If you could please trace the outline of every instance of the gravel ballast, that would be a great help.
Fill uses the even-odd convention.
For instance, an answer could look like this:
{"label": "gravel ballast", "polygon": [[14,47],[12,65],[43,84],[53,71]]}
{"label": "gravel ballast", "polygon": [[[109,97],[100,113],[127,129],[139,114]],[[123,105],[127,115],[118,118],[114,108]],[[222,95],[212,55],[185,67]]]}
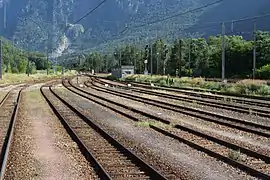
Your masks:
{"label": "gravel ballast", "polygon": [[8,161],[8,165],[5,179],[10,180],[35,179],[33,180],[50,179],[64,180],[68,179],[81,180],[98,179],[94,171],[81,153],[76,144],[69,136],[59,121],[55,116],[46,102],[43,98],[39,91],[41,84],[29,88],[23,92],[17,121],[16,122],[14,136]]}
{"label": "gravel ballast", "polygon": [[76,107],[80,108],[83,113],[94,120],[95,122],[99,124],[114,136],[137,153],[142,155],[147,161],[152,163],[155,168],[160,169],[171,169],[183,179],[245,179],[249,177],[248,175],[228,165],[208,156],[205,154],[195,150],[186,145],[172,139],[164,136],[148,128],[138,127],[131,121],[117,114],[85,99],[74,95],[74,94],[62,89],[56,89],[57,92]]}
{"label": "gravel ballast", "polygon": [[225,137],[222,139],[229,139],[235,143],[243,145],[248,148],[251,148],[256,151],[260,149],[263,151],[270,151],[268,144],[270,143],[268,138],[264,138],[253,134],[241,131],[211,122],[206,121],[201,119],[195,118],[188,116],[179,113],[149,105],[132,100],[126,98],[118,97],[109,93],[100,92],[92,89],[84,89],[97,95],[102,96],[114,101],[119,102],[126,105],[154,115],[168,120],[174,124],[180,124],[194,129],[198,129],[207,133],[219,136],[220,137]]}

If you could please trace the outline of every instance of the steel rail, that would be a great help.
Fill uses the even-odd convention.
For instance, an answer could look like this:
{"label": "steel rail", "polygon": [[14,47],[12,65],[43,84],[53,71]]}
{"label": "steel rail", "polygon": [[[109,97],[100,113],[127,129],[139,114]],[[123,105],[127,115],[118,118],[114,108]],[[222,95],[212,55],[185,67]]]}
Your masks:
{"label": "steel rail", "polygon": [[7,93],[1,101],[0,104],[0,108],[2,106],[10,94],[12,92],[11,91],[7,92]]}
{"label": "steel rail", "polygon": [[[253,100],[265,101],[269,101],[270,99],[270,97],[259,96],[247,95],[233,93],[225,92],[221,92],[213,90],[202,89],[198,88],[180,87],[164,86],[160,85],[157,87],[153,87],[151,88],[164,89],[175,91],[178,92],[190,91],[198,92],[199,93],[204,92],[208,92],[216,95],[227,96],[238,98],[245,98]],[[151,82],[142,82],[124,81],[120,81],[122,82],[117,81],[117,82],[122,83],[128,83],[133,84],[139,86],[141,85],[145,87],[145,86],[152,87],[148,85]],[[98,75],[83,74],[90,77],[109,80],[105,77],[97,76]],[[266,82],[269,84],[270,81]]]}
{"label": "steel rail", "polygon": [[[270,163],[270,157],[265,155],[248,149],[240,146],[233,143],[228,142],[214,137],[198,131],[192,129],[179,124],[174,125],[175,128],[190,132],[190,133],[206,138],[215,142],[226,146],[232,149],[237,150],[241,150],[241,152],[245,153],[250,156],[260,159],[264,160],[265,162]],[[73,88],[77,89],[79,91],[84,93],[106,101],[113,104],[124,108],[152,119],[154,119],[160,122],[167,124],[171,124],[170,121],[164,118],[147,113],[144,112],[122,104],[115,102],[99,96],[96,96],[88,92],[78,88],[77,87],[71,84]],[[64,86],[72,92],[89,100],[93,100],[88,97],[78,93],[74,91],[65,85]],[[130,118],[130,115],[126,113],[123,114],[121,110],[120,112],[121,114],[126,116],[126,117]],[[99,103],[99,104],[107,107],[109,105],[103,105],[103,103]],[[119,112],[120,111],[115,108],[111,108],[112,110],[116,109],[119,114]],[[138,121],[140,121],[136,118],[132,118],[133,120]]]}
{"label": "steel rail", "polygon": [[[215,94],[205,94],[202,92],[208,92],[212,93],[209,91],[204,91],[206,90],[201,91],[197,91],[197,92],[193,89],[183,90],[185,89],[171,87],[155,86],[153,87],[148,84],[148,83],[128,82],[129,81],[120,82],[116,81],[119,83],[124,84],[126,85],[127,83],[132,84],[137,87],[139,87],[163,90],[189,95],[197,97],[201,97],[211,99],[223,100],[224,98],[228,98],[234,101],[235,102],[247,104],[252,105],[260,106],[270,108],[270,104],[269,100],[270,98],[266,97],[262,97],[243,95],[229,94],[225,94],[221,92],[215,92]],[[105,79],[107,78],[88,75],[87,73],[87,76],[101,79]]]}
{"label": "steel rail", "polygon": [[[142,85],[138,83],[130,83],[132,84],[139,87],[150,88],[164,90],[173,92],[182,93],[188,95],[207,98],[214,99],[216,99],[221,100],[225,98],[228,98],[235,102],[247,104],[252,105],[260,106],[270,108],[270,104],[268,99],[262,100],[260,100],[248,97],[236,96],[230,95],[212,94],[205,94],[201,92],[195,92],[192,90],[183,90],[174,88],[166,87],[152,87],[148,85]],[[207,92],[206,90],[205,92]],[[244,98],[246,99],[243,99]]]}
{"label": "steel rail", "polygon": [[[256,134],[262,136],[266,137],[270,137],[270,133],[260,131],[256,129],[257,128],[261,128],[267,131],[269,131],[270,127],[258,124],[240,120],[235,118],[225,116],[208,112],[205,112],[201,110],[196,109],[178,105],[173,104],[162,101],[160,101],[139,96],[129,94],[123,95],[126,93],[121,93],[121,94],[110,91],[111,94],[114,94],[121,97],[128,98],[133,100],[151,105],[165,109],[170,110],[181,113],[191,116],[199,118],[207,121],[212,122],[230,127],[247,132]],[[255,129],[252,129],[245,126],[241,126],[227,122],[228,121],[238,123],[245,125],[254,127]],[[214,116],[215,117],[226,120],[227,121],[219,120],[215,119]],[[197,114],[193,113],[195,112],[199,112]],[[200,114],[202,112],[205,114]],[[87,87],[87,83],[85,83],[86,85]]]}
{"label": "steel rail", "polygon": [[[5,175],[7,163],[11,145],[13,139],[15,126],[18,114],[18,111],[21,99],[21,94],[24,88],[23,88],[19,90],[18,97],[17,97],[15,106],[14,106],[11,118],[6,136],[1,150],[0,159],[0,180],[3,180]],[[11,94],[9,93],[8,93],[5,100],[6,102],[7,97]],[[2,103],[1,104],[2,106]]]}
{"label": "steel rail", "polygon": [[[91,127],[103,137],[106,139],[118,149],[120,149],[130,156],[135,163],[146,172],[147,176],[148,174],[151,179],[165,179],[163,180],[167,179],[157,171],[154,169],[131,151],[127,149],[111,136],[104,131],[103,129],[93,122],[74,107],[54,92],[50,86],[49,88],[51,92],[58,99],[65,105],[75,113]],[[100,177],[105,177],[105,179],[112,179],[110,176],[98,161],[99,160],[95,159],[94,155],[90,153],[90,149],[89,151],[86,146],[81,142],[80,141],[80,146],[84,146],[83,150],[84,149],[88,151],[88,157],[91,156],[90,160],[94,161],[96,165],[97,165],[99,170],[98,173],[101,174],[106,174],[105,176],[103,175]],[[54,108],[54,112],[58,112],[59,113],[56,114],[61,115],[56,109],[49,100],[48,98],[45,98],[52,108]],[[74,132],[72,133],[73,135],[72,136],[76,135],[74,131],[72,131],[71,127],[68,127],[69,131],[67,132]],[[77,135],[76,142],[81,140],[79,138]],[[42,88],[41,91],[44,97],[45,94],[42,92]],[[65,121],[63,117],[61,119]],[[67,126],[67,122],[66,125],[64,126]]]}
{"label": "steel rail", "polygon": [[[180,141],[192,147],[193,148],[203,152],[215,158],[222,160],[222,161],[242,170],[251,175],[257,177],[266,179],[270,177],[269,175],[259,171],[247,165],[215,152],[210,150],[191,141],[184,139],[169,132],[161,129],[155,126],[150,125],[150,127],[154,130],[167,136],[171,137]],[[214,137],[183,126],[181,125],[175,125],[174,127],[202,137],[214,142],[235,150],[239,150],[239,149],[244,153],[252,157],[255,157],[259,159],[263,159],[265,162],[269,163],[269,157],[251,150],[242,147],[222,140],[218,139]],[[146,116],[155,120],[157,120],[163,122],[167,124],[170,124],[170,122],[157,116],[154,116],[150,114],[147,114],[143,113],[142,115]],[[92,101],[93,99],[86,96],[73,90],[67,86],[66,86],[64,82],[63,84],[67,89],[76,94],[87,99]],[[83,93],[88,94],[87,92],[79,88],[75,88],[70,82],[68,83],[74,88]],[[120,114],[126,116],[128,119],[131,115],[126,112],[121,111]],[[89,94],[90,95],[103,100],[107,100],[106,99],[99,96],[96,96],[92,94]],[[125,105],[121,105],[121,107],[126,108],[132,112],[132,108],[126,107]],[[136,117],[131,118],[136,121],[141,121]],[[118,106],[119,106],[119,103],[114,102],[112,102]],[[102,106],[102,103],[98,103],[101,104]]]}
{"label": "steel rail", "polygon": [[[204,105],[216,108],[220,108],[224,109],[238,112],[248,114],[252,113],[262,117],[270,118],[270,111],[256,108],[252,107],[248,107],[234,104],[229,104],[221,102],[217,102],[212,100],[202,99],[198,99],[194,97],[183,97],[175,95],[168,94],[157,92],[156,92],[149,90],[133,88],[123,87],[122,88],[134,91],[135,92],[143,93],[171,99],[183,101],[193,103],[195,100],[197,104],[199,104]],[[96,80],[96,79],[92,80],[102,84],[106,84],[105,82]],[[112,83],[109,84],[113,85]],[[116,86],[119,87],[121,86]]]}

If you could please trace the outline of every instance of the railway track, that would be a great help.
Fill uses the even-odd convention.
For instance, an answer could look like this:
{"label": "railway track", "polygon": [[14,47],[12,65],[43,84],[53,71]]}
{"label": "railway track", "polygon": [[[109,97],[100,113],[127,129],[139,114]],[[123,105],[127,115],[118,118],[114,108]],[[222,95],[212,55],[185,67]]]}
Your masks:
{"label": "railway track", "polygon": [[134,153],[127,149],[116,140],[108,134],[100,127],[94,123],[80,112],[80,111],[67,102],[56,93],[50,86],[49,88],[43,87],[40,90],[43,95],[53,110],[58,116],[61,121],[73,139],[76,141],[86,158],[91,162],[100,178],[103,179],[166,179],[166,178],[137,156]]}
{"label": "railway track", "polygon": [[[166,88],[174,90],[178,90],[191,91],[200,93],[204,92],[210,93],[216,95],[227,96],[241,98],[245,98],[254,100],[263,101],[269,101],[270,99],[270,97],[258,96],[250,95],[246,95],[233,93],[225,92],[221,92],[213,90],[202,89],[198,88],[182,87],[177,88],[173,87],[160,86],[158,87],[165,88]],[[149,87],[149,83],[143,83],[133,82],[129,82],[139,85],[148,85]],[[125,83],[129,83],[128,81],[124,81]]]}
{"label": "railway track", "polygon": [[[158,132],[170,137],[178,140],[192,147],[209,155],[225,162],[235,167],[240,169],[253,176],[258,177],[264,179],[269,179],[270,168],[269,163],[270,157],[259,153],[225,141],[189,128],[180,125],[176,125],[170,132],[166,129],[157,127],[157,126],[150,125],[149,127]],[[95,94],[91,92],[91,93],[75,86],[70,83],[64,82],[64,86],[72,92],[87,99],[97,103],[117,112],[131,119],[136,121],[140,121],[140,117],[133,114],[131,117],[133,109],[120,104],[116,102],[113,102],[105,98]],[[138,111],[134,111],[142,116],[146,116],[154,120],[160,121],[167,124],[170,124],[170,122],[160,117],[151,115],[152,114],[141,113]],[[230,153],[236,151],[240,152],[239,158],[243,158],[245,159],[235,160],[230,157]],[[126,111],[121,111],[121,108],[126,108]]]}
{"label": "railway track", "polygon": [[1,150],[0,153],[0,180],[3,180],[5,174],[10,147],[12,142],[13,134],[16,120],[19,106],[20,104],[21,93],[23,89],[23,88],[17,89],[19,88],[17,88],[8,92],[0,104],[0,146]]}
{"label": "railway track", "polygon": [[[192,97],[186,97],[175,95],[168,94],[149,90],[140,89],[124,87],[120,87],[123,88],[127,89],[137,92],[152,95],[177,100],[191,103],[196,102],[197,104],[204,105],[211,107],[219,108],[233,111],[246,114],[255,114],[256,116],[267,117],[265,118],[270,118],[270,109],[268,110],[264,109],[260,109],[256,107],[240,105],[235,104],[231,103],[230,104],[223,102],[213,100],[209,99],[204,99]],[[93,78],[91,78],[92,80],[102,84],[106,84],[106,83],[97,79]]]}
{"label": "railway track", "polygon": [[[269,98],[265,98],[255,99],[249,96],[239,96],[215,94],[206,94],[204,90],[204,92],[197,92],[193,90],[186,90],[173,88],[167,87],[157,87],[155,86],[153,87],[147,84],[134,82],[126,83],[128,82],[117,82],[123,84],[123,86],[127,86],[127,84],[131,84],[135,87],[138,87],[146,89],[150,89],[163,90],[171,92],[178,93],[186,95],[195,97],[211,99],[225,101],[223,100],[228,101],[236,103],[244,104],[249,105],[253,105],[261,107],[270,108],[270,105]],[[93,77],[96,78],[96,77],[88,75],[89,77]],[[100,81],[103,81],[101,80],[103,79],[99,78]],[[108,84],[111,84],[107,82],[105,82]]]}
{"label": "railway track", "polygon": [[116,91],[116,90],[98,87],[95,87],[94,83],[91,84],[94,86],[88,85],[90,84],[85,83],[86,86],[91,86],[93,89],[107,93],[126,98],[151,105],[165,109],[184,114],[194,117],[202,119],[207,121],[212,122],[223,125],[243,131],[250,133],[256,134],[265,137],[270,137],[270,127],[255,123],[246,121],[232,117],[224,116],[226,115],[217,114],[212,112],[196,109],[197,108],[187,107],[182,105],[178,105],[170,103],[164,101],[156,100],[128,93]]}

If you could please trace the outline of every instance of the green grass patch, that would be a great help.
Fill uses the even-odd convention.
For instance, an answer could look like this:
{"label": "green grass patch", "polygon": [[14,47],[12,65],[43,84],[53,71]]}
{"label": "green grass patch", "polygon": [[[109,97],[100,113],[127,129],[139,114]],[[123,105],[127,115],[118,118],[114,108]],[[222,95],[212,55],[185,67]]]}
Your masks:
{"label": "green grass patch", "polygon": [[228,153],[228,157],[233,160],[236,161],[241,162],[239,161],[243,161],[243,158],[241,154],[240,150],[234,151],[236,150],[230,150]]}
{"label": "green grass patch", "polygon": [[3,77],[1,81],[0,79],[0,84],[12,84],[21,83],[30,82],[43,81],[58,78],[75,75],[77,73],[74,71],[70,71],[66,72],[62,77],[61,73],[55,74],[51,74],[47,75],[45,71],[41,71],[34,74],[32,74],[28,76],[27,74],[17,74],[7,73],[3,74]]}

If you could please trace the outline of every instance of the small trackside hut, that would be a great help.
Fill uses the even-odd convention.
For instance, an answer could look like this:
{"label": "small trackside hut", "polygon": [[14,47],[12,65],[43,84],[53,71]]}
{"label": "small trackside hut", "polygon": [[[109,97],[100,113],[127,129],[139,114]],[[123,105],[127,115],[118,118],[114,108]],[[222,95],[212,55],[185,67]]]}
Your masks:
{"label": "small trackside hut", "polygon": [[122,78],[128,75],[130,75],[134,74],[134,66],[121,66],[121,68],[117,68],[112,70],[112,75],[118,78]]}

